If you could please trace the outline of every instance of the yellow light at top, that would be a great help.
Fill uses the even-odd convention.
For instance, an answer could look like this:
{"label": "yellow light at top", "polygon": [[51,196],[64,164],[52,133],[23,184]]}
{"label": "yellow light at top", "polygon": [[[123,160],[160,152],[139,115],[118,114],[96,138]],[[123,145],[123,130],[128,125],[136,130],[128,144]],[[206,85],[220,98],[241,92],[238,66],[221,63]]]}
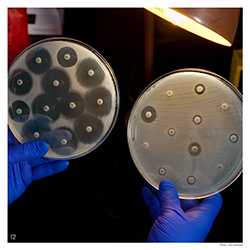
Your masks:
{"label": "yellow light at top", "polygon": [[204,38],[219,44],[226,46],[231,46],[232,44],[226,39],[222,36],[210,29],[190,18],[180,13],[175,10],[168,8],[144,8],[156,15],[180,27],[186,30]]}

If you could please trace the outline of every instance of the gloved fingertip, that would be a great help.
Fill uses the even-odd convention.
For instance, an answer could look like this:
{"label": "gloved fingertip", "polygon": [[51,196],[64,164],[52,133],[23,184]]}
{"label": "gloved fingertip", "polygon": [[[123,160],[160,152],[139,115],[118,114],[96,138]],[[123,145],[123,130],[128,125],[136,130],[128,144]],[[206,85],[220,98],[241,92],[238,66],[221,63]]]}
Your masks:
{"label": "gloved fingertip", "polygon": [[64,160],[60,162],[60,167],[62,170],[66,170],[67,169],[69,165],[69,161],[66,161]]}
{"label": "gloved fingertip", "polygon": [[200,214],[201,217],[204,216],[207,218],[210,218],[210,220],[213,220],[218,214],[222,206],[223,200],[222,202],[222,197],[219,193],[212,196],[206,198],[202,200],[202,202],[197,206],[196,210],[198,210]]}
{"label": "gloved fingertip", "polygon": [[159,195],[161,204],[161,208],[164,210],[166,210],[169,208],[174,208],[172,207],[179,208],[180,208],[180,199],[179,199],[177,190],[174,184],[174,183],[169,180],[165,180],[160,183],[159,191]]}
{"label": "gloved fingertip", "polygon": [[65,167],[68,167],[69,165],[69,161],[65,161]]}
{"label": "gloved fingertip", "polygon": [[49,150],[50,147],[49,144],[44,141],[38,140],[33,142],[36,144],[38,150],[42,155],[46,154]]}
{"label": "gloved fingertip", "polygon": [[180,199],[182,209],[185,211],[189,209],[198,205],[199,204],[198,200],[192,199],[189,200],[185,199]]}
{"label": "gloved fingertip", "polygon": [[220,193],[218,193],[205,199],[206,201],[206,203],[208,203],[212,205],[218,207],[216,208],[220,209],[223,203],[223,201],[222,197]]}
{"label": "gloved fingertip", "polygon": [[162,181],[161,182],[159,188],[160,191],[166,191],[171,189],[175,189],[176,191],[176,188],[173,182],[167,179]]}

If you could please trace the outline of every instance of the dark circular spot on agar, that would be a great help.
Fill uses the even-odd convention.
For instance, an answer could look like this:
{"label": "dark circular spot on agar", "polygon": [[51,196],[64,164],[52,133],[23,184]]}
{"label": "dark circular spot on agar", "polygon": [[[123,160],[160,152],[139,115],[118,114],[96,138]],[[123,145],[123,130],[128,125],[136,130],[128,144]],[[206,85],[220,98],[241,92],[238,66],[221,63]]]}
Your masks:
{"label": "dark circular spot on agar", "polygon": [[12,119],[17,122],[24,122],[29,119],[30,110],[28,106],[25,102],[18,100],[17,100],[10,105],[9,110],[9,114],[11,118]]}
{"label": "dark circular spot on agar", "polygon": [[196,181],[196,180],[195,176],[188,176],[187,179],[187,183],[190,185],[194,185]]}
{"label": "dark circular spot on agar", "polygon": [[145,107],[142,111],[141,116],[143,120],[144,121],[149,123],[154,121],[156,118],[156,111],[152,106],[149,106]]}
{"label": "dark circular spot on agar", "polygon": [[188,150],[189,148],[189,152],[192,156],[196,156],[200,154],[201,152],[201,146],[197,143],[195,142],[190,144]]}
{"label": "dark circular spot on agar", "polygon": [[204,93],[206,89],[204,85],[202,84],[197,84],[195,87],[195,92],[199,95],[203,94]]}
{"label": "dark circular spot on agar", "polygon": [[75,131],[79,139],[82,143],[86,143],[89,144],[97,141],[102,133],[103,131],[103,124],[101,120],[93,116],[88,114],[83,114],[85,115],[82,115],[76,120],[74,125]]}
{"label": "dark circular spot on agar", "polygon": [[64,71],[57,68],[55,68],[50,70],[43,76],[42,80],[42,84],[43,90],[51,95],[53,95],[56,97],[62,97],[66,95],[69,89],[70,85],[70,79],[67,73]]}
{"label": "dark circular spot on agar", "polygon": [[14,71],[10,77],[9,84],[9,88],[12,93],[16,95],[22,95],[26,94],[31,90],[32,86],[32,79],[30,75],[27,71],[18,69],[20,70],[18,70]]}
{"label": "dark circular spot on agar", "polygon": [[41,74],[47,71],[51,66],[52,62],[51,57],[48,51],[44,48],[40,48],[42,47],[34,49],[27,55],[26,59],[26,63],[30,71],[31,71],[36,74]]}
{"label": "dark circular spot on agar", "polygon": [[57,59],[60,65],[64,67],[70,67],[76,64],[77,60],[78,60],[77,57],[76,51],[69,47],[65,47],[60,49],[57,55]]}
{"label": "dark circular spot on agar", "polygon": [[88,92],[85,97],[86,103],[86,108],[89,112],[99,116],[104,116],[109,114],[111,110],[112,106],[112,98],[111,94],[106,88],[100,87]]}
{"label": "dark circular spot on agar", "polygon": [[52,151],[60,155],[68,155],[73,153],[77,148],[78,141],[74,133],[71,129],[64,127],[60,127],[56,129],[45,134],[47,135],[42,138],[51,146]]}
{"label": "dark circular spot on agar", "polygon": [[86,87],[93,87],[98,85],[101,84],[104,79],[105,75],[104,72],[100,66],[97,62],[97,61],[91,58],[89,58],[81,61],[77,69],[76,75],[77,77],[77,79],[80,83],[81,84]]}
{"label": "dark circular spot on agar", "polygon": [[[46,117],[42,116],[38,116],[35,118],[30,120],[24,124],[23,128],[21,133],[24,138],[28,140],[41,139],[43,139],[44,134],[50,131],[51,130],[49,124],[50,120]],[[38,136],[35,135],[37,134]]]}
{"label": "dark circular spot on agar", "polygon": [[59,117],[60,113],[58,107],[58,102],[56,98],[51,95],[49,95],[41,94],[34,99],[32,103],[32,110],[33,114],[38,114],[43,115],[49,117],[53,120],[57,120]]}
{"label": "dark circular spot on agar", "polygon": [[84,100],[78,93],[72,92],[71,92],[60,101],[60,106],[59,104],[60,110],[60,111],[65,117],[70,118],[74,118],[80,115],[84,110]]}

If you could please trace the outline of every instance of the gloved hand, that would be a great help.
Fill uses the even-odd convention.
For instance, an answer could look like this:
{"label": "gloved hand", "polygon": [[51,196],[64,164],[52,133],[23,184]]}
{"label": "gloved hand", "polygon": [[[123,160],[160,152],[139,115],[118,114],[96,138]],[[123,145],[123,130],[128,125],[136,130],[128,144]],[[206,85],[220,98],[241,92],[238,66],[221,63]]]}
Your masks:
{"label": "gloved hand", "polygon": [[176,189],[173,183],[167,180],[160,183],[159,191],[157,192],[146,186],[143,189],[143,195],[145,202],[154,221],[154,223],[148,236],[148,241],[155,242],[200,242],[204,241],[213,224],[214,221],[222,205],[222,198],[220,194],[217,194],[208,198],[206,198],[199,203],[197,200],[180,200]]}
{"label": "gloved hand", "polygon": [[42,158],[47,152],[49,148],[49,145],[42,141],[38,140],[23,144],[19,144],[14,137],[12,133],[8,130],[8,203],[10,204],[18,198],[26,189],[32,181],[48,176],[55,174],[62,171],[66,169],[69,163],[68,161],[61,161]]}

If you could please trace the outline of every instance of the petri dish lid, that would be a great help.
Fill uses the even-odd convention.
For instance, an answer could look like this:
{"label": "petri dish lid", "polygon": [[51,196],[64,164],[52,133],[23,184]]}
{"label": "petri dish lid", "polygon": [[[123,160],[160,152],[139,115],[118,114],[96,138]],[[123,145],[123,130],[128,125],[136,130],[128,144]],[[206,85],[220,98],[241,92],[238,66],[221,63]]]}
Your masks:
{"label": "petri dish lid", "polygon": [[105,59],[94,49],[87,45],[79,41],[63,37],[46,39],[38,42],[25,49],[15,60],[9,69],[9,92],[8,96],[9,112],[9,126],[12,132],[19,142],[23,143],[32,140],[41,139],[46,141],[51,146],[45,157],[59,159],[69,159],[81,157],[95,149],[105,140],[111,131],[116,121],[119,107],[119,92],[116,78],[112,69]]}
{"label": "petri dish lid", "polygon": [[240,175],[242,168],[242,101],[241,94],[226,80],[218,75],[208,71],[190,68],[173,71],[159,78],[146,88],[134,105],[130,115],[127,131],[128,142],[131,155],[136,166],[143,177],[153,186],[158,189],[160,182],[164,179],[171,179],[176,185],[180,198],[190,199],[203,198],[214,194],[226,188]]}

